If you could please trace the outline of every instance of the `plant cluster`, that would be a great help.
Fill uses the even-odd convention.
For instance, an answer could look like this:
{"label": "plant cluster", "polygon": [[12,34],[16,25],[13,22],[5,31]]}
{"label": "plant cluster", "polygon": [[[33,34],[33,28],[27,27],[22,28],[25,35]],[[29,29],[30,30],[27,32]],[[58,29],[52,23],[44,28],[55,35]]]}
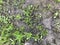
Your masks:
{"label": "plant cluster", "polygon": [[[39,15],[34,15],[34,11],[37,11],[35,10],[36,8],[32,5],[27,6],[25,9],[22,9],[24,13],[22,17],[20,14],[15,15],[17,16],[13,15],[15,16],[11,15],[13,16],[7,15],[0,15],[0,45],[5,45],[3,44],[10,45],[23,45],[25,41],[31,39],[32,38],[36,41],[44,39],[42,38],[47,35],[47,30],[45,29],[44,28],[40,23],[39,21],[41,20],[41,16]],[[26,30],[24,26],[22,26],[19,28],[14,25],[14,21],[13,23],[12,20],[18,20],[19,22],[19,20],[26,24],[30,29],[28,30],[31,30],[31,32],[28,32],[24,30]],[[38,30],[39,32],[35,34],[34,35],[32,31],[35,30],[34,29]],[[24,0],[21,1],[23,2]]]}

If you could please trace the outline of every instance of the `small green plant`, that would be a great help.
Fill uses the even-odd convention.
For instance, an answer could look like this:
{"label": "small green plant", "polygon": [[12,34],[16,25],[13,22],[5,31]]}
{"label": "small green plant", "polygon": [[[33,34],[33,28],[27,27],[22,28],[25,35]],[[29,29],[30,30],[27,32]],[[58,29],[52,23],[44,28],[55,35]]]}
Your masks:
{"label": "small green plant", "polygon": [[25,17],[23,21],[28,24],[30,24],[31,20],[31,15],[34,9],[33,5],[28,5],[30,6],[26,6],[28,7],[23,10],[24,14]]}
{"label": "small green plant", "polygon": [[42,27],[44,26],[40,25],[37,25],[36,28],[41,32],[37,34],[38,36],[36,37],[40,37],[37,39],[43,39],[44,36],[47,35],[47,30]]}
{"label": "small green plant", "polygon": [[25,28],[26,27],[22,26],[19,28],[19,31],[24,32]]}
{"label": "small green plant", "polygon": [[22,18],[21,15],[17,14],[19,15],[16,15],[15,19],[18,20],[20,20]]}
{"label": "small green plant", "polygon": [[39,36],[38,35],[37,33],[36,35],[33,36],[35,37],[33,37],[35,41],[40,40]]}
{"label": "small green plant", "polygon": [[1,24],[0,31],[1,33],[0,38],[1,36],[0,40],[0,44],[2,45],[9,40],[8,38],[10,35],[11,34],[7,32],[11,32],[9,31],[13,30],[13,25],[9,22],[9,18],[4,16],[1,16],[0,14],[0,26]]}
{"label": "small green plant", "polygon": [[39,30],[42,30],[43,29],[42,25],[39,25],[35,27]]}
{"label": "small green plant", "polygon": [[54,18],[57,18],[59,16],[59,12],[57,10],[54,14]]}
{"label": "small green plant", "polygon": [[32,37],[32,33],[28,33],[24,32],[25,35],[27,40],[31,38]]}
{"label": "small green plant", "polygon": [[31,19],[31,18],[26,17],[25,19],[24,17],[24,22],[28,24],[30,23]]}
{"label": "small green plant", "polygon": [[3,3],[3,0],[0,0],[0,4]]}
{"label": "small green plant", "polygon": [[25,0],[20,0],[22,4],[23,2],[24,4]]}
{"label": "small green plant", "polygon": [[47,9],[50,10],[51,8],[51,4],[47,4]]}
{"label": "small green plant", "polygon": [[58,4],[60,1],[60,0],[55,0]]}
{"label": "small green plant", "polygon": [[16,40],[18,40],[18,41],[20,45],[22,38],[25,36],[23,34],[18,31],[16,31],[12,34],[15,36]]}

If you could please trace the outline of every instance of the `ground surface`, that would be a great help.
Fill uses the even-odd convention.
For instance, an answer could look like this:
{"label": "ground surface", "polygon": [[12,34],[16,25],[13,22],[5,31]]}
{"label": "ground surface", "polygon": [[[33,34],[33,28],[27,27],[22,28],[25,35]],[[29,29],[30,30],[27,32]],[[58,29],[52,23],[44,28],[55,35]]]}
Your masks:
{"label": "ground surface", "polygon": [[[31,32],[32,34],[38,34],[39,32],[38,29],[36,29],[36,25],[39,25],[39,24],[42,25],[44,29],[46,29],[49,32],[47,34],[45,37],[43,37],[43,39],[41,41],[39,40],[39,41],[34,41],[33,39],[27,40],[26,41],[23,41],[24,45],[60,45],[60,3],[59,2],[57,2],[55,0],[26,0],[24,1],[24,0],[21,1],[21,0],[5,0],[3,1],[3,4],[1,4],[2,6],[0,6],[0,15],[6,16],[5,15],[8,15],[8,17],[19,15],[18,14],[22,16],[22,19],[21,20],[18,20],[21,17],[17,16],[17,19],[14,19],[14,17],[13,17],[13,19],[11,19],[11,23],[13,23],[16,28],[20,28],[21,26],[24,26],[25,28],[24,32]],[[35,10],[34,9],[32,9],[33,10],[31,14],[31,17],[26,17],[26,16],[24,16],[24,11],[22,11],[26,9],[27,6],[29,6],[29,5],[33,5],[34,7],[33,8],[35,7],[36,9]],[[7,41],[8,43],[5,42],[6,44],[2,44],[0,41],[1,45],[9,45],[9,44],[12,45],[12,44],[10,44],[11,42],[10,43]],[[22,45],[22,44],[18,44],[18,42],[16,44],[13,45]],[[25,21],[25,18],[27,18],[28,19],[28,21]],[[30,23],[31,21],[29,21],[30,19],[31,18],[32,21],[32,23]],[[12,35],[14,33],[15,30],[14,31],[12,31]],[[25,14],[28,15],[30,13],[27,11],[28,14]],[[0,23],[0,25],[2,25],[2,23]],[[1,29],[0,29],[0,32],[1,32]],[[24,20],[23,22],[22,20]],[[0,34],[1,35],[2,33]],[[31,24],[29,25],[29,24]],[[33,25],[31,26],[31,25]],[[28,18],[29,18],[29,19]],[[27,24],[28,23],[28,24]],[[7,24],[6,24],[7,25]],[[0,28],[1,28],[1,27]],[[40,27],[39,27],[40,28]],[[17,32],[18,33],[18,32]],[[21,37],[21,36],[20,36]],[[13,39],[14,40],[14,39]],[[13,42],[13,41],[12,41]]]}

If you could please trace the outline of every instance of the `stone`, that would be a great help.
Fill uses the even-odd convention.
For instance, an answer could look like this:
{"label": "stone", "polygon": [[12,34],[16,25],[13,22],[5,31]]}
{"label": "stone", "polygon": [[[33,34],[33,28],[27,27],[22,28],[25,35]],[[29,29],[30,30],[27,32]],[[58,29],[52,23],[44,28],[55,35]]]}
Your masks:
{"label": "stone", "polygon": [[33,45],[31,43],[27,42],[26,41],[24,45]]}
{"label": "stone", "polygon": [[52,17],[44,19],[43,18],[43,23],[45,27],[46,28],[51,29],[51,27]]}

